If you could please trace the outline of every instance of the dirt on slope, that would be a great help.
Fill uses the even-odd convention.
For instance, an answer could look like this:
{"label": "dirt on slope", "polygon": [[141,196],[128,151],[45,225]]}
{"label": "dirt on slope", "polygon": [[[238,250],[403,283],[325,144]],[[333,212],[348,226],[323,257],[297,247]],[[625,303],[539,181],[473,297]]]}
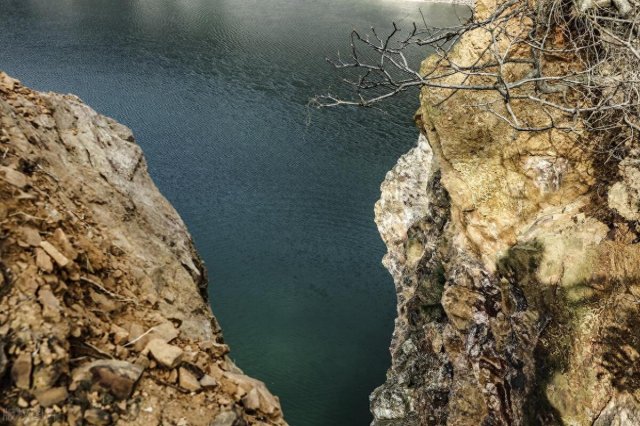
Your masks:
{"label": "dirt on slope", "polygon": [[263,383],[246,376],[231,362],[219,328],[206,300],[207,276],[183,222],[151,181],[141,149],[136,145],[130,129],[95,112],[75,96],[35,92],[5,74],[0,75],[0,424],[31,424],[248,425],[285,425],[278,399],[270,394]]}

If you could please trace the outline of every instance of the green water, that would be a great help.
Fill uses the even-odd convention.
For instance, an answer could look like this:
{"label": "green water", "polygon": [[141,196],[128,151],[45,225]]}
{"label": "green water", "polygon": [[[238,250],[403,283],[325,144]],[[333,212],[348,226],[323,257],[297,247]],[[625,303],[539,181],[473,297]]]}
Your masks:
{"label": "green water", "polygon": [[[0,0],[0,68],[37,89],[76,93],[98,111],[114,117],[132,128],[148,159],[153,179],[185,220],[209,269],[211,301],[237,363],[249,374],[262,379],[281,400],[286,417],[293,426],[345,426],[368,424],[368,394],[383,381],[389,364],[388,350],[395,314],[395,297],[392,280],[379,262],[385,251],[373,221],[373,206],[379,195],[379,185],[398,157],[414,144],[417,136],[411,120],[417,101],[415,92],[388,106],[386,111],[327,110],[309,113],[305,106],[309,97],[336,84],[338,78],[323,58],[348,49],[348,32],[353,28],[389,28],[392,20],[407,28],[422,9],[428,20],[441,25],[454,22],[461,7],[388,0]],[[416,52],[415,63],[428,52]]]}

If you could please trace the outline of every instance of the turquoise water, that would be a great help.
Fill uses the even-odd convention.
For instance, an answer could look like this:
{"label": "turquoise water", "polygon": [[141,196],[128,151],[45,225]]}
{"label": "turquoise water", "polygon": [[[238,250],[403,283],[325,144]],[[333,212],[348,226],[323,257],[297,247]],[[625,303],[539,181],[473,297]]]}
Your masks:
{"label": "turquoise water", "polygon": [[[392,20],[407,27],[422,11],[431,22],[442,24],[453,22],[457,10],[451,6],[387,0],[0,0],[0,68],[37,89],[75,93],[97,110],[131,126],[149,161],[150,171],[158,186],[183,216],[209,269],[211,302],[238,364],[249,374],[261,379],[280,397],[287,420],[294,426],[345,426],[368,424],[368,395],[383,379],[389,363],[388,349],[395,313],[393,282],[379,262],[385,251],[373,221],[373,206],[379,195],[379,184],[398,157],[413,145],[417,135],[410,118],[417,103],[414,93],[380,111],[346,110],[308,111],[305,105],[311,96],[337,84],[337,76],[323,58],[347,49],[350,29],[389,28]],[[416,62],[428,52],[416,52]]]}

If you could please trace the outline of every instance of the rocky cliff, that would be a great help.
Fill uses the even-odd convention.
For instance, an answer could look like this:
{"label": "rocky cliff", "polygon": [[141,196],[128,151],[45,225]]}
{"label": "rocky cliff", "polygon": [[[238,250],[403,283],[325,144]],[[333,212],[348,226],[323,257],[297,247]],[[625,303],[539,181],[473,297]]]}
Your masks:
{"label": "rocky cliff", "polygon": [[35,92],[0,72],[0,417],[3,424],[51,424],[228,425],[284,425],[278,399],[270,394],[263,383],[246,376],[231,361],[219,327],[206,301],[207,276],[187,231],[178,214],[160,194],[147,173],[145,160],[129,129],[111,119],[96,113],[75,96]]}
{"label": "rocky cliff", "polygon": [[[398,315],[391,345],[392,363],[386,382],[370,396],[375,425],[640,425],[640,309],[640,244],[639,152],[631,144],[624,149],[624,159],[615,159],[605,150],[589,149],[590,135],[583,132],[579,138],[555,129],[535,132],[517,131],[497,115],[469,105],[505,105],[497,92],[455,91],[424,88],[416,119],[421,135],[418,145],[401,158],[387,175],[375,210],[378,227],[388,250],[383,262],[395,280],[398,302]],[[480,27],[462,36],[449,59],[462,69],[481,62],[491,33]],[[497,7],[496,1],[477,1],[476,14],[481,18]],[[538,112],[513,102],[515,113],[533,116]],[[424,75],[439,65],[432,57],[421,65]],[[467,81],[468,77],[454,74],[442,77],[444,82]],[[520,22],[508,31],[527,31],[526,22]],[[567,63],[566,58],[550,58],[550,67],[555,61]],[[516,65],[505,74],[519,74]]]}

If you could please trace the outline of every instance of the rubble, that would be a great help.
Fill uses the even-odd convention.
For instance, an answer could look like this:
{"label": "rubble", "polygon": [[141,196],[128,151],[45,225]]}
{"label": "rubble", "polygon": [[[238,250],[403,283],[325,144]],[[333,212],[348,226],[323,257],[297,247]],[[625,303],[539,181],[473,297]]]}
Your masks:
{"label": "rubble", "polygon": [[[279,404],[263,385],[258,391],[260,406],[255,410],[245,409],[242,399],[250,390],[224,378],[224,373],[238,371],[229,358],[218,324],[207,306],[205,272],[182,220],[158,191],[146,172],[146,163],[128,128],[96,113],[74,96],[34,92],[0,71],[0,306],[0,374],[6,378],[0,386],[0,413],[22,410],[16,424],[127,425],[165,424],[218,425],[246,424],[286,426]],[[161,294],[173,303],[158,302]],[[277,402],[272,407],[264,401]]]}

